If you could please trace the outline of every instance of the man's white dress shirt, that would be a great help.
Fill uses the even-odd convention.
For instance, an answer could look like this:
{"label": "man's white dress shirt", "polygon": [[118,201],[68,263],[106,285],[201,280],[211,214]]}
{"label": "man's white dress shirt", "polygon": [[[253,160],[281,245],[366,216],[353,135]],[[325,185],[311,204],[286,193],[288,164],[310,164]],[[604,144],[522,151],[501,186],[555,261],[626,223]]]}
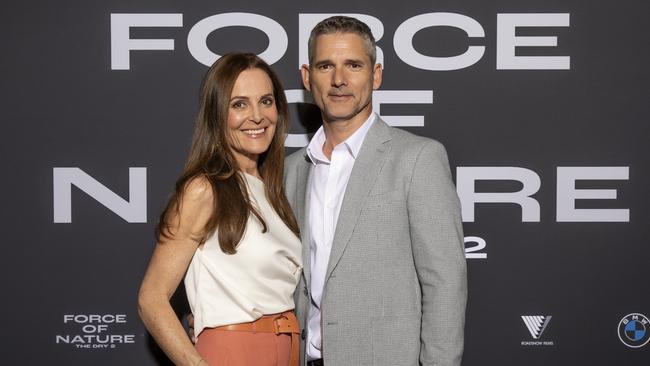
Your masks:
{"label": "man's white dress shirt", "polygon": [[311,281],[310,285],[311,303],[308,319],[308,340],[306,349],[308,360],[322,359],[321,303],[327,267],[338,218],[348,181],[355,161],[367,133],[375,119],[375,114],[371,113],[370,117],[348,139],[334,147],[329,160],[323,152],[323,145],[326,139],[323,127],[318,130],[308,145],[307,154],[313,165],[308,187],[310,196],[309,205],[310,248],[311,258]]}

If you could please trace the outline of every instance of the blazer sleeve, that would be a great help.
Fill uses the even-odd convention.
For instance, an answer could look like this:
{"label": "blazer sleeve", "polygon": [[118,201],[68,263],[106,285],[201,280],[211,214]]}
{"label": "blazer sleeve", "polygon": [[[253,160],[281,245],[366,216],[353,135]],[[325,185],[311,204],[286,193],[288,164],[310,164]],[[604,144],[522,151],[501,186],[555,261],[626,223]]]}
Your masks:
{"label": "blazer sleeve", "polygon": [[452,180],[446,151],[442,145],[430,139],[422,147],[415,162],[409,187],[407,201],[411,242],[416,272],[421,286],[422,300],[421,345],[420,361],[422,366],[437,365],[460,365],[463,351],[465,313],[467,294],[467,279],[460,206],[459,200]]}

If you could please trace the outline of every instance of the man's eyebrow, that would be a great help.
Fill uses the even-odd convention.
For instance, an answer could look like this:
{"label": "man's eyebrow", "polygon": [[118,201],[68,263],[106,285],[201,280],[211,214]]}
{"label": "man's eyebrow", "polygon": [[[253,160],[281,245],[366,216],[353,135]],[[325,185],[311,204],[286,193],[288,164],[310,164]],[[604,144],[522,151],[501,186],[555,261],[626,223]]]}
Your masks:
{"label": "man's eyebrow", "polygon": [[332,63],[331,60],[327,59],[323,59],[325,60],[320,60],[315,62],[313,65],[313,67],[316,67]]}
{"label": "man's eyebrow", "polygon": [[362,59],[346,59],[345,62],[347,64],[352,64],[350,63],[359,64],[365,65],[367,63]]}
{"label": "man's eyebrow", "polygon": [[[366,65],[366,61],[362,60],[364,59],[350,58],[352,59],[347,59],[343,62],[346,64],[355,64]],[[316,68],[323,65],[332,64],[332,61],[328,59],[324,59],[326,60],[321,60],[314,63],[312,67]]]}

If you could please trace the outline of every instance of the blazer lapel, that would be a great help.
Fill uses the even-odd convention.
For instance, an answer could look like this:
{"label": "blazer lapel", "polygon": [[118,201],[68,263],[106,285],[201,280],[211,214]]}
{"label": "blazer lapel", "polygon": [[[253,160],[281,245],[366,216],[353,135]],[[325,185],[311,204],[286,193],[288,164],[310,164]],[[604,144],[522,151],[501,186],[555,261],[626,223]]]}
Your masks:
{"label": "blazer lapel", "polygon": [[377,117],[367,134],[354,164],[345,192],[337,223],[325,279],[328,280],[332,271],[338,263],[349,242],[351,236],[360,214],[361,209],[371,189],[385,162],[389,152],[391,139],[389,127],[384,121]]}
{"label": "blazer lapel", "polygon": [[309,177],[311,169],[311,164],[305,152],[305,161],[300,163],[297,168],[296,197],[296,204],[294,208],[295,216],[301,231],[300,233],[302,245],[303,275],[305,276],[306,284],[310,283],[311,258],[310,257],[310,240],[309,217],[309,206],[310,194],[308,194]]}

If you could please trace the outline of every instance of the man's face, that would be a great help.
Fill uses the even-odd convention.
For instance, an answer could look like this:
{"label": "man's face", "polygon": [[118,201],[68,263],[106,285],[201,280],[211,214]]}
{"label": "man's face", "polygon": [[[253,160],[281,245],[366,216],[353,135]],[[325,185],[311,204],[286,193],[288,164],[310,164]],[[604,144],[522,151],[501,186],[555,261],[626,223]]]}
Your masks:
{"label": "man's face", "polygon": [[380,86],[382,73],[381,66],[372,64],[366,50],[364,41],[362,37],[353,33],[333,33],[317,37],[313,57],[313,64],[302,66],[301,70],[304,87],[311,91],[315,102],[322,111],[324,122],[347,121],[355,121],[361,123],[367,119],[372,110],[372,91]]}

